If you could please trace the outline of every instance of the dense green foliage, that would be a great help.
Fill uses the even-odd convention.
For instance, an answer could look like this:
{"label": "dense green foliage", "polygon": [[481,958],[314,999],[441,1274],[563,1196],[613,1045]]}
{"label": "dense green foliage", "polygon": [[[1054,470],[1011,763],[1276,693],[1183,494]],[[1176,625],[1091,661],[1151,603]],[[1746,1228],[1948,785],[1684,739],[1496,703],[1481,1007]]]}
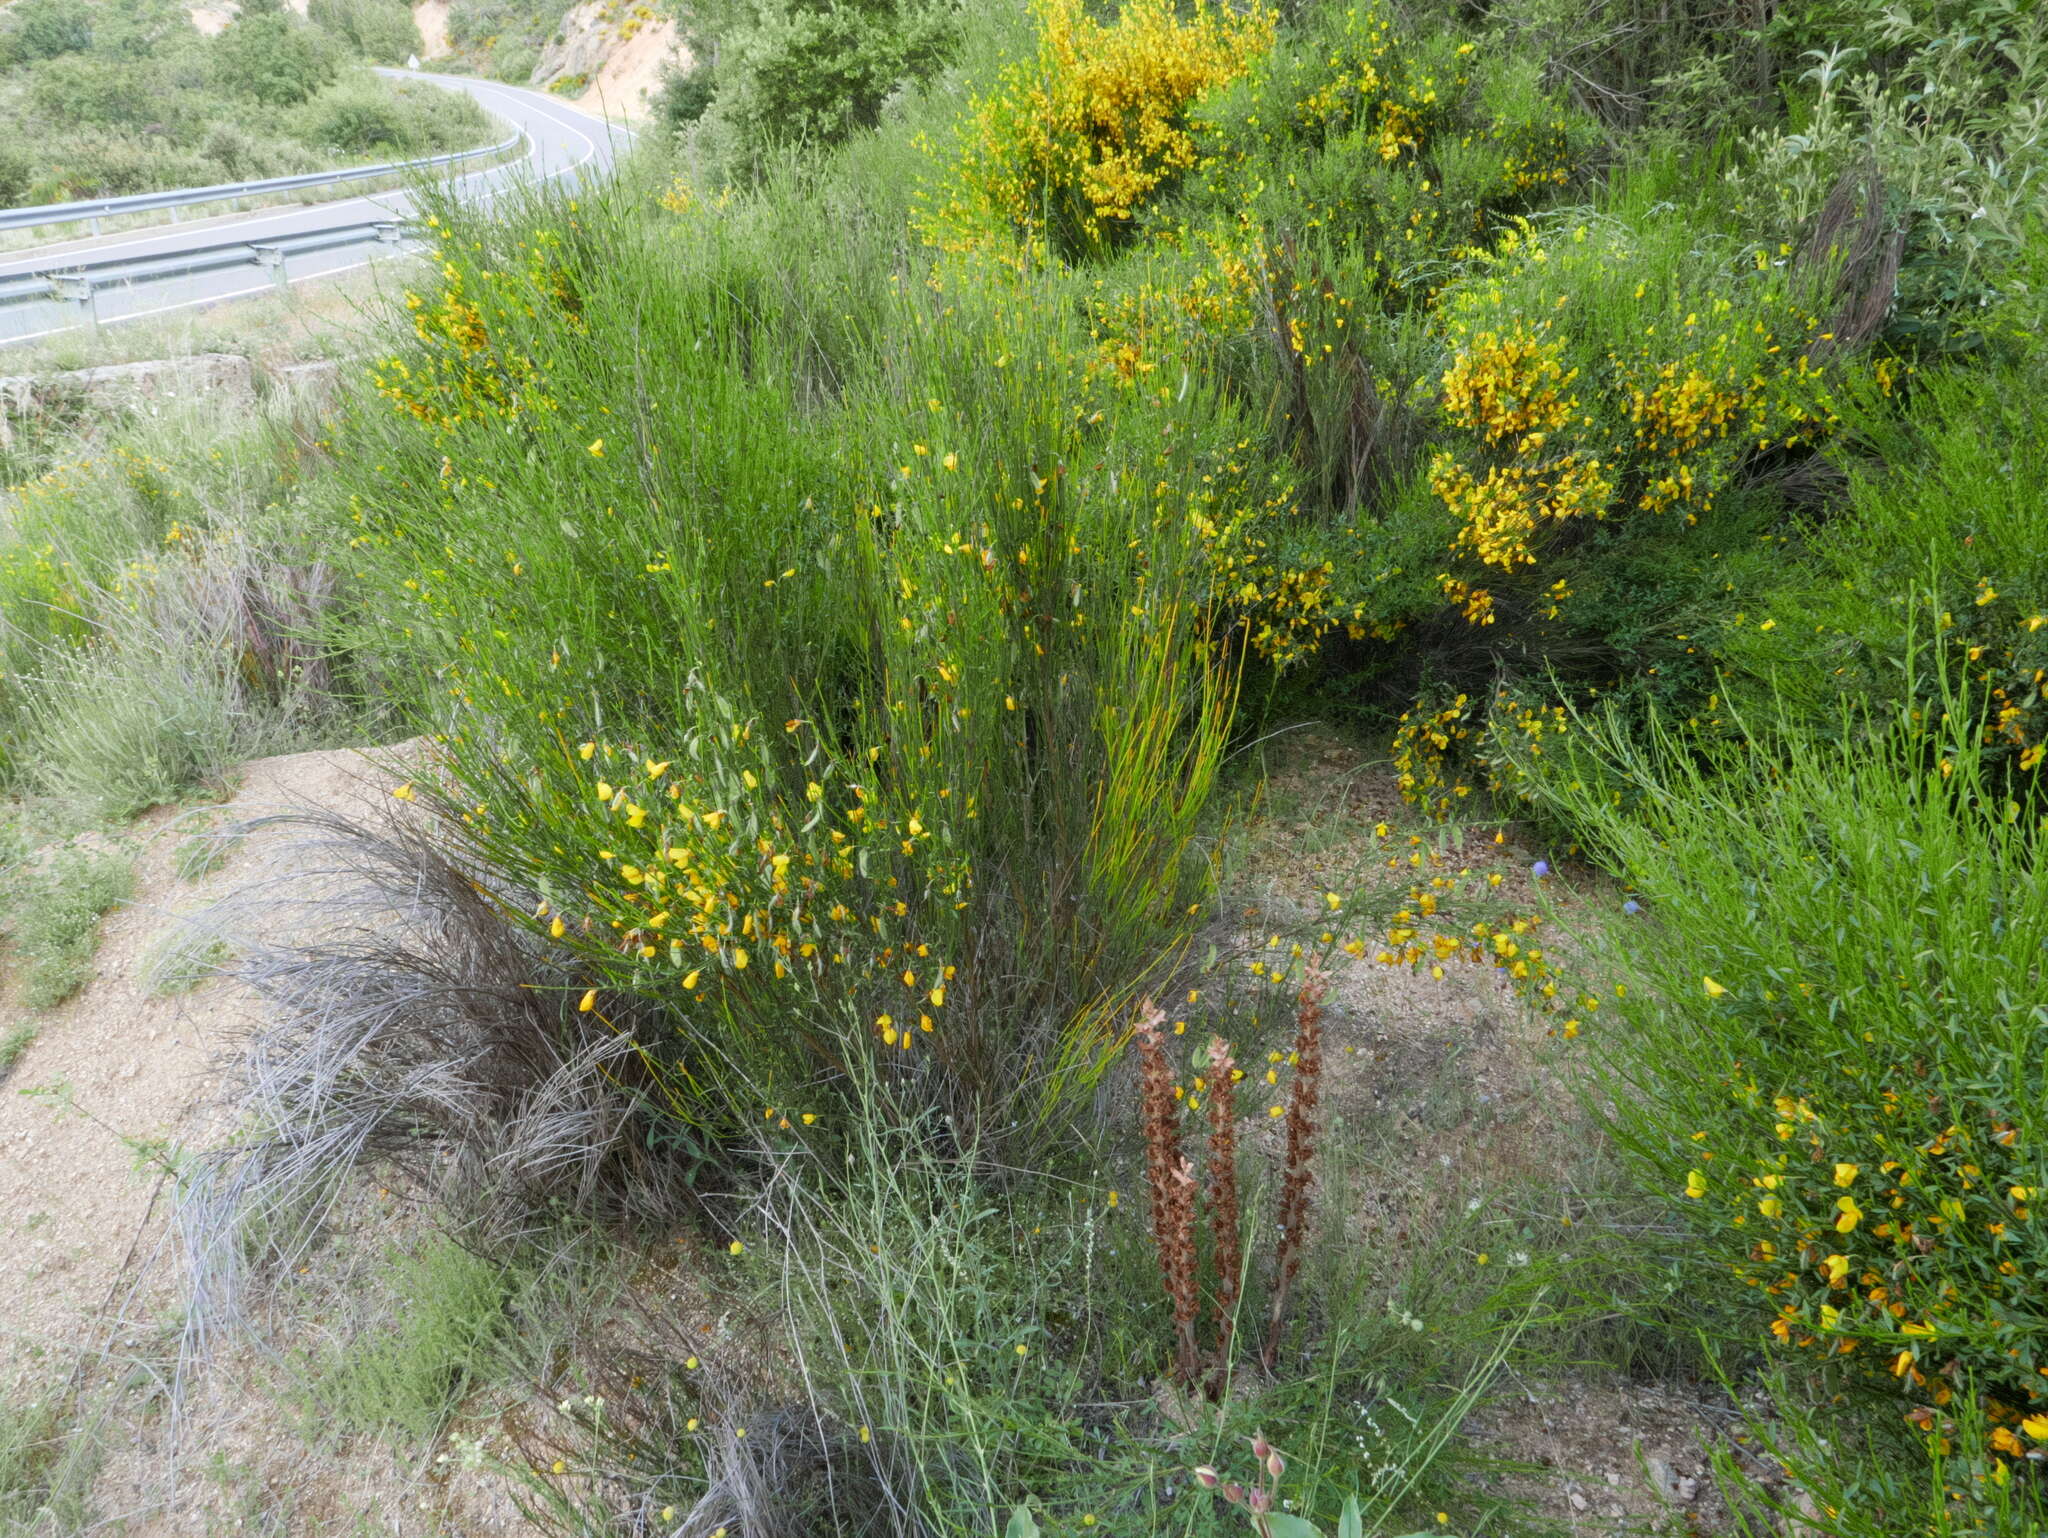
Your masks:
{"label": "dense green foliage", "polygon": [[481,75],[516,84],[527,84],[541,61],[541,51],[548,43],[561,41],[565,7],[548,0],[462,0],[449,8],[446,34],[455,54],[439,66],[468,67]]}
{"label": "dense green foliage", "polygon": [[929,78],[944,64],[958,34],[954,0],[720,0],[693,8],[691,34],[697,64],[664,82],[661,115],[675,128],[690,126],[700,153],[720,178],[757,176],[773,152],[830,147],[875,124],[889,97]]}
{"label": "dense green foliage", "polygon": [[[1999,792],[1959,707],[1934,728],[1912,717],[1838,719],[1836,742],[1793,741],[1768,763],[1732,750],[1696,757],[1686,736],[1661,727],[1637,738],[1614,717],[1585,723],[1543,782],[1605,863],[1629,880],[1642,911],[1595,937],[1604,967],[1637,997],[1603,1027],[1615,1134],[1649,1179],[1661,1183],[1706,1240],[1697,1257],[1705,1295],[1749,1289],[1780,1349],[1808,1358],[1824,1382],[1876,1392],[1879,1439],[1953,1455],[1949,1479],[1969,1485],[2008,1523],[2007,1499],[2034,1510],[2026,1464],[2008,1464],[2048,1436],[2037,1282],[2048,1264],[2033,1206],[2047,1168],[2039,1068],[2048,1039],[2039,983],[2048,937],[2048,891],[2036,878],[2040,829]],[[1912,1460],[1874,1476],[1857,1532],[1902,1531],[1919,1483]]]}
{"label": "dense green foliage", "polygon": [[491,124],[469,97],[416,83],[386,81],[362,68],[362,62],[401,62],[420,45],[409,14],[396,0],[320,0],[309,24],[281,5],[249,4],[217,36],[202,36],[180,6],[152,0],[39,0],[0,19],[0,193],[10,203],[53,202],[291,174],[355,160],[406,158],[487,141]]}
{"label": "dense green foliage", "polygon": [[419,52],[423,43],[408,6],[400,0],[310,0],[306,16],[314,27],[345,40],[359,55],[375,64],[400,65]]}
{"label": "dense green foliage", "polygon": [[[718,1086],[739,1106],[792,1093],[846,1053],[888,1053],[918,1097],[1005,1122],[1091,1080],[1114,1033],[1106,1017],[1178,922],[1200,874],[1182,862],[1214,770],[1232,688],[1226,663],[1206,659],[1207,616],[1184,587],[1182,503],[1206,499],[1240,428],[1205,395],[1134,399],[1095,379],[1071,279],[949,291],[945,307],[891,279],[886,253],[904,217],[903,190],[873,180],[870,211],[823,242],[815,194],[789,182],[721,218],[673,217],[630,183],[574,212],[548,203],[487,230],[450,222],[445,287],[416,311],[417,340],[378,371],[397,412],[361,415],[341,453],[378,483],[348,477],[356,580],[401,599],[413,647],[394,666],[461,652],[472,660],[449,678],[449,754],[490,793],[479,852],[566,923],[610,1010],[660,1009],[681,1043],[703,1043],[682,1110]],[[534,470],[514,483],[488,470],[511,424]],[[490,696],[520,702],[499,728],[473,733],[468,712]],[[681,387],[654,389],[637,362],[651,346]]]}

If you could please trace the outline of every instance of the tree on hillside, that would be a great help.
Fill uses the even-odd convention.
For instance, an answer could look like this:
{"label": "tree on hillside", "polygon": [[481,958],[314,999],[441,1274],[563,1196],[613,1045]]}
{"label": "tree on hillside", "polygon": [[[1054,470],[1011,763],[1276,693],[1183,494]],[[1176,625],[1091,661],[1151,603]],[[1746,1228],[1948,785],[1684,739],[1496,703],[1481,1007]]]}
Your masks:
{"label": "tree on hillside", "polygon": [[786,145],[829,146],[878,121],[886,98],[903,86],[929,78],[949,56],[956,30],[957,10],[948,0],[720,0],[699,9],[691,43],[703,65],[680,80],[691,83],[707,72],[711,85],[708,109],[691,98],[704,94],[704,84],[678,86],[675,119],[701,112],[701,144],[725,175],[750,174],[763,152]]}
{"label": "tree on hillside", "polygon": [[283,7],[279,0],[245,0],[241,14],[214,41],[212,57],[217,80],[224,90],[268,105],[288,106],[300,103],[336,78],[337,62],[328,40]]}
{"label": "tree on hillside", "polygon": [[7,10],[4,30],[0,30],[0,64],[11,67],[84,51],[92,46],[94,35],[94,12],[86,0],[19,0]]}
{"label": "tree on hillside", "polygon": [[167,47],[199,37],[186,8],[175,0],[122,0],[118,3],[100,5],[92,19],[92,50],[97,53],[132,59],[158,59]]}
{"label": "tree on hillside", "polygon": [[385,64],[401,64],[410,56],[423,51],[424,45],[409,8],[400,0],[309,0],[307,18],[314,26],[342,38],[365,57]]}

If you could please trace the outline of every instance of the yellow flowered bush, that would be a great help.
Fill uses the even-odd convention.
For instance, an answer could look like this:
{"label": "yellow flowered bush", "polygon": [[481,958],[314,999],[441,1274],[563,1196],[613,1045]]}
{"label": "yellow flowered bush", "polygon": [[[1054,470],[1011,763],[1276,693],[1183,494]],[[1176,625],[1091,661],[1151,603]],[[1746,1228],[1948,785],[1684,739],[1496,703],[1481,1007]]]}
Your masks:
{"label": "yellow flowered bush", "polygon": [[1135,219],[1168,183],[1195,167],[1199,158],[1188,111],[1201,96],[1239,75],[1273,41],[1275,14],[1261,2],[1242,9],[1199,1],[1186,13],[1169,0],[1132,0],[1107,24],[1093,17],[1082,0],[1035,0],[1040,42],[1035,62],[1013,68],[994,92],[977,103],[964,133],[959,157],[928,214],[927,233],[938,244],[960,250],[1018,238],[1069,254],[1100,251],[1129,237]]}
{"label": "yellow flowered bush", "polygon": [[1440,817],[1449,816],[1461,801],[1472,794],[1473,787],[1460,777],[1458,759],[1472,735],[1473,700],[1463,693],[1448,702],[1431,705],[1419,703],[1401,716],[1392,739],[1393,760],[1401,796],[1411,804]]}
{"label": "yellow flowered bush", "polygon": [[740,1100],[801,1081],[814,1110],[872,1056],[906,1111],[941,1110],[1002,1140],[1066,1112],[1116,1051],[1132,986],[1198,922],[1207,866],[1189,854],[1227,738],[1243,644],[1199,559],[1194,514],[1220,517],[1254,486],[1270,494],[1211,398],[1103,365],[1078,274],[941,253],[910,283],[890,264],[902,232],[868,230],[869,247],[814,242],[815,203],[742,192],[667,209],[651,196],[612,196],[581,212],[561,199],[493,229],[452,211],[439,277],[414,305],[415,336],[382,371],[389,407],[347,422],[353,578],[386,601],[382,645],[431,665],[445,732],[445,775],[407,788],[470,838],[475,867],[507,913],[528,913],[549,968],[650,1054],[675,1111],[725,1131]]}
{"label": "yellow flowered bush", "polygon": [[[1424,436],[1422,387],[1434,349],[1426,312],[1459,250],[1508,212],[1565,183],[1584,141],[1584,125],[1502,50],[1446,33],[1405,34],[1381,5],[1327,8],[1254,58],[1241,77],[1204,97],[1193,113],[1202,163],[1175,206],[1186,222],[1153,232],[1144,289],[1096,301],[1102,370],[1132,387],[1169,388],[1176,379],[1218,373],[1299,473],[1238,497],[1200,525],[1220,595],[1242,616],[1257,653],[1279,667],[1305,663],[1335,636],[1356,644],[1388,640],[1422,610],[1434,578],[1417,538],[1434,516],[1401,490]],[[1586,466],[1569,457],[1547,469],[1562,513],[1594,500],[1601,488]],[[1541,144],[1549,169],[1540,179],[1507,173],[1510,159],[1525,168]],[[1495,494],[1481,480],[1469,492],[1481,501]]]}
{"label": "yellow flowered bush", "polygon": [[[1645,695],[1695,716],[1713,685],[1707,650],[1724,625],[1745,620],[1738,601],[1717,616],[1709,569],[1736,543],[1745,563],[1768,559],[1741,513],[1740,492],[1752,469],[1809,456],[1835,424],[1837,396],[1865,368],[1825,328],[1822,275],[1801,271],[1775,248],[1714,248],[1688,229],[1666,230],[1650,220],[1546,229],[1524,222],[1506,232],[1445,295],[1442,311],[1449,359],[1440,376],[1439,412],[1451,434],[1429,461],[1427,483],[1452,520],[1437,579],[1443,603],[1487,636],[1494,655],[1611,652],[1613,635],[1627,635],[1632,663],[1582,681],[1600,691]],[[1421,805],[1443,799],[1417,781]],[[1700,572],[1689,586],[1674,579],[1690,565]],[[1493,789],[1505,783],[1496,765],[1484,773]],[[1489,747],[1489,763],[1513,757]]]}
{"label": "yellow flowered bush", "polygon": [[1242,80],[1207,100],[1199,110],[1209,201],[1258,229],[1321,245],[1330,257],[1350,257],[1380,303],[1403,310],[1429,303],[1457,248],[1488,237],[1502,218],[1526,210],[1569,183],[1592,141],[1591,124],[1544,84],[1530,62],[1494,41],[1398,24],[1387,6],[1369,3],[1322,9],[1257,60]]}
{"label": "yellow flowered bush", "polygon": [[1488,566],[1537,565],[1545,527],[1572,518],[1677,511],[1696,524],[1752,455],[1812,444],[1831,422],[1828,343],[1815,298],[1770,263],[1763,252],[1695,255],[1673,249],[1665,236],[1581,225],[1557,237],[1526,225],[1510,232],[1448,296],[1445,308],[1452,359],[1442,378],[1443,417],[1471,438],[1437,457],[1431,479],[1462,521],[1457,549]]}
{"label": "yellow flowered bush", "polygon": [[[499,342],[507,319],[521,332],[543,310],[572,334],[580,325],[580,301],[569,286],[560,254],[562,242],[558,232],[538,229],[503,265],[484,265],[443,254],[436,284],[427,294],[409,292],[406,299],[418,347],[411,358],[392,356],[380,361],[373,374],[379,393],[435,431],[446,432],[463,420],[535,420],[553,413],[558,405],[545,380],[545,363],[527,351]],[[454,234],[439,214],[430,214],[427,223],[444,249]]]}
{"label": "yellow flowered bush", "polygon": [[[764,722],[741,718],[725,697],[700,684],[691,691],[692,723],[666,743],[565,742],[524,776],[509,776],[482,807],[466,814],[467,836],[491,855],[496,879],[526,887],[540,897],[526,921],[542,943],[581,955],[590,974],[603,979],[594,1012],[659,1000],[670,1035],[639,1041],[641,1059],[677,1114],[698,1120],[742,1084],[719,1071],[722,1060],[746,1065],[748,1093],[803,1082],[838,1055],[863,1048],[910,1070],[912,1052],[956,1047],[942,1030],[959,960],[957,912],[973,880],[953,819],[972,806],[898,806],[873,761],[835,751],[810,721]],[[777,1020],[810,1019],[810,1031],[777,1029]],[[821,1035],[823,1019],[842,1023]]]}

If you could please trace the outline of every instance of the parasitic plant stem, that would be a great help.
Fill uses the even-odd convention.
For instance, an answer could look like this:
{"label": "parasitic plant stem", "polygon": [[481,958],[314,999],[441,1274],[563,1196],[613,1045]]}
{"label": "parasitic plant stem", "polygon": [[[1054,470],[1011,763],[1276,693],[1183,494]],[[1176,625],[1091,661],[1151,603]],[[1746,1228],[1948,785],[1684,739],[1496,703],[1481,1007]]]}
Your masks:
{"label": "parasitic plant stem", "polygon": [[1285,1164],[1278,1216],[1280,1234],[1273,1304],[1262,1359],[1268,1372],[1273,1371],[1292,1287],[1300,1266],[1310,1213],[1317,1110],[1322,1065],[1321,1036],[1322,1002],[1328,981],[1318,967],[1310,966],[1297,995],[1295,1067],[1287,1111]]}

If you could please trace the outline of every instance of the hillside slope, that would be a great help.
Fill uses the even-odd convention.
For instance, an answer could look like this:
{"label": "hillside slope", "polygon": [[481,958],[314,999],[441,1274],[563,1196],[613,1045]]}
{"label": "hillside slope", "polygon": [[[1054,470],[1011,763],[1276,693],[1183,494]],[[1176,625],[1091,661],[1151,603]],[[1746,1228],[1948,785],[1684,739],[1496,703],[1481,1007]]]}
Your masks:
{"label": "hillside slope", "polygon": [[465,67],[495,79],[545,88],[580,108],[610,117],[646,118],[665,70],[689,59],[675,21],[644,0],[585,0],[564,10],[544,0],[419,0],[412,13],[424,44],[422,60]]}

